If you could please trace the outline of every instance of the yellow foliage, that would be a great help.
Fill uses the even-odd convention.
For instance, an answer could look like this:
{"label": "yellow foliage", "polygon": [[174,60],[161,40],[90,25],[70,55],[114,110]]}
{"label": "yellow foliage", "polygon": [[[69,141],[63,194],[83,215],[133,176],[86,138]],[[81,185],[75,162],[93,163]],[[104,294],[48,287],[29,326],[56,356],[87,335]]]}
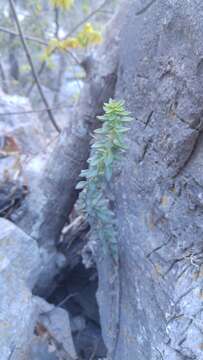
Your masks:
{"label": "yellow foliage", "polygon": [[71,48],[74,49],[80,47],[80,46],[79,42],[77,38],[68,38],[66,39],[62,41],[61,40],[62,46],[63,51],[65,49]]}
{"label": "yellow foliage", "polygon": [[22,65],[20,66],[20,70],[22,73],[26,73],[30,72],[30,66],[27,64]]}
{"label": "yellow foliage", "polygon": [[63,8],[61,9],[67,10],[73,5],[74,1],[75,0],[51,0],[52,5],[58,7]]}
{"label": "yellow foliage", "polygon": [[81,47],[86,47],[89,45],[99,44],[102,42],[102,38],[101,33],[95,30],[94,29],[91,23],[86,23],[82,31],[78,33],[77,37]]}
{"label": "yellow foliage", "polygon": [[47,48],[46,48],[44,53],[42,56],[42,61],[46,61],[48,58],[56,49],[60,51],[65,51],[69,49],[84,48],[85,48],[90,45],[96,45],[100,43],[101,43],[102,39],[100,32],[96,31],[90,23],[86,23],[82,31],[78,33],[79,34],[75,37],[69,37],[63,40],[60,40],[56,38],[51,39],[48,44]]}
{"label": "yellow foliage", "polygon": [[90,7],[89,0],[83,0],[82,8],[84,13],[87,15],[89,11]]}
{"label": "yellow foliage", "polygon": [[78,38],[68,38],[63,40],[59,40],[59,39],[54,38],[50,40],[48,46],[45,51],[45,57],[49,57],[53,52],[56,48],[57,49],[61,51],[64,51],[71,48],[72,49],[74,49],[80,47],[80,45],[77,39]]}
{"label": "yellow foliage", "polygon": [[36,15],[40,15],[42,11],[42,6],[40,2],[37,2],[35,7],[35,11]]}

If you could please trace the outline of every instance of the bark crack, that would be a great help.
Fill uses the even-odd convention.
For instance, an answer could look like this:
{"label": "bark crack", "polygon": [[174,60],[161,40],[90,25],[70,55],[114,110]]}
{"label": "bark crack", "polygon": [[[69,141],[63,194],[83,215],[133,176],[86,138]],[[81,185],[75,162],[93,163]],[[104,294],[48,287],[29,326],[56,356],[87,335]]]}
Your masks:
{"label": "bark crack", "polygon": [[143,14],[158,0],[151,0],[148,4],[136,13],[136,16],[138,16]]}
{"label": "bark crack", "polygon": [[168,245],[172,239],[172,237],[170,237],[166,242],[155,248],[149,253],[146,255],[146,258],[152,257],[150,256],[155,252],[159,251],[160,250],[164,247]]}

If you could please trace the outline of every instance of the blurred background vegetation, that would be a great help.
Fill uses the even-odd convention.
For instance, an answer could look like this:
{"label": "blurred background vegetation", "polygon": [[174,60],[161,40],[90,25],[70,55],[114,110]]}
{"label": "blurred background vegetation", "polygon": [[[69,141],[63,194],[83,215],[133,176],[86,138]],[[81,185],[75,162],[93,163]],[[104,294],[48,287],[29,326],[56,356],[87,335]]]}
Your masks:
{"label": "blurred background vegetation", "polygon": [[[29,49],[34,67],[43,92],[61,129],[66,125],[74,106],[77,102],[83,83],[86,77],[86,73],[82,63],[84,59],[87,55],[94,55],[95,47],[102,42],[104,30],[107,23],[114,13],[118,4],[119,0],[15,0],[14,2],[20,26]],[[41,111],[46,107],[41,97],[34,78],[22,44],[22,40],[19,36],[15,18],[8,2],[0,0],[0,79],[1,89],[6,93],[11,95],[16,94],[29,98],[34,110],[39,111],[39,115],[44,125],[46,132],[54,129],[48,120],[48,115],[46,111]]]}

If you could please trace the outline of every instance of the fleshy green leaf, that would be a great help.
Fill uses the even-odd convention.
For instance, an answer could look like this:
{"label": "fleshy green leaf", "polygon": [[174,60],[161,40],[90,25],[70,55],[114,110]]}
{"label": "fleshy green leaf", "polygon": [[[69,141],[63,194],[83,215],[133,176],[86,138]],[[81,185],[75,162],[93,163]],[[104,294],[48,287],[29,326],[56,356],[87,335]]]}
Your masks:
{"label": "fleshy green leaf", "polygon": [[111,254],[112,259],[114,262],[118,261],[117,235],[116,230],[116,221],[114,213],[110,208],[110,201],[108,197],[109,188],[113,173],[113,164],[121,159],[121,154],[126,150],[124,134],[130,129],[126,125],[132,120],[127,111],[125,110],[123,101],[118,101],[110,99],[109,102],[104,104],[104,115],[97,117],[102,123],[102,127],[94,131],[91,149],[91,155],[87,161],[89,166],[88,169],[82,171],[80,176],[87,179],[84,181],[80,181],[77,186],[77,189],[82,189],[80,196],[80,200],[82,204],[81,208],[86,215],[91,227],[91,231],[102,241],[104,249],[107,247]]}
{"label": "fleshy green leaf", "polygon": [[76,190],[80,190],[84,188],[86,186],[87,182],[85,181],[80,181],[76,186]]}

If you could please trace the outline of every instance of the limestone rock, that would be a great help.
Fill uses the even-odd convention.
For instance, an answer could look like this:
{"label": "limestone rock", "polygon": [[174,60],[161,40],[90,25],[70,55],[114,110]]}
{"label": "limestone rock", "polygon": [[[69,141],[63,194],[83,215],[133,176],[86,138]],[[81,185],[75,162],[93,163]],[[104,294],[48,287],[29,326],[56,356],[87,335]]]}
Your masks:
{"label": "limestone rock", "polygon": [[46,144],[45,135],[41,124],[37,114],[32,113],[32,109],[28,99],[17,96],[10,96],[1,92],[0,95],[0,216],[10,216],[11,212],[20,205],[33,179],[37,174],[32,174],[32,178],[24,169],[33,156],[38,154],[44,150]]}
{"label": "limestone rock", "polygon": [[12,353],[12,359],[19,360],[26,359],[26,355],[28,350],[28,345],[33,332],[37,315],[37,301],[32,297],[31,290],[37,279],[40,267],[40,260],[39,251],[36,242],[28,236],[21,230],[9,221],[4,219],[0,219],[0,226],[1,230],[0,239],[0,338],[1,360],[7,360]]}
{"label": "limestone rock", "polygon": [[32,112],[33,110],[28,99],[19,96],[13,95],[8,95],[1,92],[0,99],[0,136],[4,136],[6,135],[14,138],[17,144],[20,148],[22,153],[27,154],[37,154],[41,150],[43,150],[45,145],[43,137],[44,135],[42,125],[36,113]]}
{"label": "limestone rock", "polygon": [[64,309],[55,307],[49,304],[44,301],[47,310],[43,311],[41,310],[38,319],[37,318],[36,334],[33,338],[30,345],[30,360],[59,360],[64,357],[68,360],[76,359],[75,349],[74,348],[70,326],[68,313]]}

